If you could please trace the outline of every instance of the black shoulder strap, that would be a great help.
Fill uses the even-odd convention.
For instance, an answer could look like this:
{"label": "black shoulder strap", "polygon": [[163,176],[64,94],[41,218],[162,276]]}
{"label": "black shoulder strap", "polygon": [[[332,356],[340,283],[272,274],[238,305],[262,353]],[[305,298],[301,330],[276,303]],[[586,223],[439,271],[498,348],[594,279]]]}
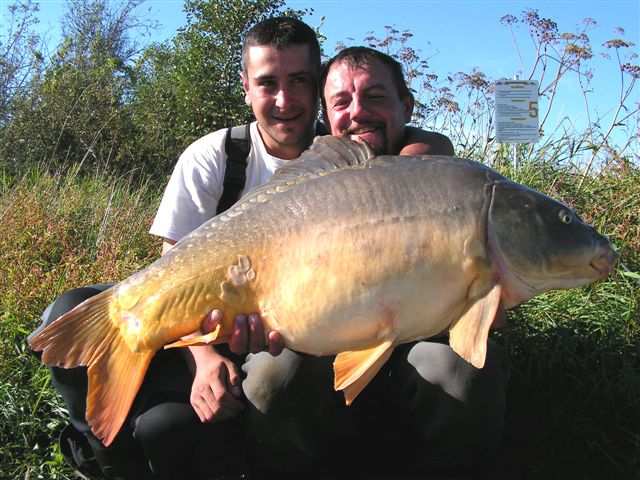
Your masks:
{"label": "black shoulder strap", "polygon": [[[246,160],[249,154],[251,148],[250,131],[250,124],[227,128],[225,143],[225,149],[227,156],[225,174],[223,181],[223,191],[217,209],[217,214],[224,212],[229,208],[238,200],[246,182]],[[315,135],[326,135],[330,133],[322,122],[316,121]]]}
{"label": "black shoulder strap", "polygon": [[329,135],[330,132],[324,124],[324,123],[318,120],[315,125],[315,134],[316,136],[320,136]]}
{"label": "black shoulder strap", "polygon": [[229,208],[238,200],[246,182],[246,160],[249,154],[251,148],[250,133],[250,124],[247,124],[228,128],[226,133],[225,148],[227,156],[224,180],[223,181],[223,191],[217,209],[217,214],[224,212]]}

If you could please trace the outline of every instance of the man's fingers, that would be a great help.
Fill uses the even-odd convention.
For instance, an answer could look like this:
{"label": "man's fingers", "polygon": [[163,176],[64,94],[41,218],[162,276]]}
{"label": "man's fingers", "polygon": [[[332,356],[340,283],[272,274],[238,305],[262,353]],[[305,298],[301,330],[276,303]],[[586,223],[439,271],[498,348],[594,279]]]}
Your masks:
{"label": "man's fingers", "polygon": [[257,314],[253,313],[254,314],[249,315],[249,351],[252,353],[256,353],[265,350],[265,342],[264,329],[261,317]]}
{"label": "man's fingers", "polygon": [[242,382],[242,378],[235,366],[231,366],[228,370],[226,382],[227,383],[226,388],[236,399],[240,399],[242,394],[242,387],[241,389]]}
{"label": "man's fingers", "polygon": [[231,351],[237,354],[247,353],[248,349],[248,345],[249,339],[248,320],[246,315],[240,314],[236,316],[232,333],[229,343],[229,347]]}
{"label": "man's fingers", "polygon": [[[212,391],[216,401],[218,409],[217,414],[218,415],[222,412],[230,416],[234,416],[244,408],[244,404],[228,389],[227,385],[220,382],[215,382],[212,386]],[[230,383],[228,379],[226,383]]]}
{"label": "man's fingers", "polygon": [[271,331],[268,336],[268,352],[273,356],[277,356],[281,353],[284,348],[284,340],[280,333],[276,331]]}
{"label": "man's fingers", "polygon": [[208,386],[197,391],[198,392],[193,392],[191,403],[201,422],[209,422],[214,419],[216,411],[218,408],[217,402],[213,391]]}
{"label": "man's fingers", "polygon": [[192,401],[192,405],[201,422],[206,423],[220,421],[227,418],[235,416],[244,408],[243,403],[237,399],[220,383],[216,383],[208,388],[199,395]]}
{"label": "man's fingers", "polygon": [[208,314],[204,319],[202,323],[201,328],[202,332],[206,334],[212,332],[215,328],[222,320],[222,312],[219,310],[214,310]]}

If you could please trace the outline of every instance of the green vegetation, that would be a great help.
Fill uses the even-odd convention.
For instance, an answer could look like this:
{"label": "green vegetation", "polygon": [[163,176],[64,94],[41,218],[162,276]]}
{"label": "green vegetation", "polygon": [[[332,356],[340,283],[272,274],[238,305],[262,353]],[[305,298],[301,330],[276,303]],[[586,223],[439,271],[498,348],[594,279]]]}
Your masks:
{"label": "green vegetation", "polygon": [[[185,145],[205,132],[248,119],[237,79],[240,37],[257,20],[287,9],[283,1],[186,1],[187,24],[172,41],[142,48],[131,43],[131,33],[145,23],[133,15],[140,1],[116,2],[71,0],[62,41],[50,58],[43,56],[39,38],[32,33],[34,3],[28,0],[12,4],[15,26],[11,37],[0,41],[0,293],[0,478],[71,478],[57,446],[57,435],[65,423],[66,411],[49,384],[48,372],[25,347],[26,336],[38,325],[41,312],[53,298],[72,287],[120,280],[150,263],[160,252],[160,242],[147,233],[173,162]],[[617,38],[603,45],[622,78],[617,116],[607,123],[597,118],[586,132],[547,133],[537,145],[517,147],[496,144],[492,137],[492,84],[479,70],[441,81],[410,43],[410,33],[386,27],[384,38],[368,37],[364,42],[395,55],[410,74],[420,104],[414,123],[449,134],[459,155],[483,161],[512,178],[567,202],[610,239],[622,256],[615,277],[589,287],[546,294],[508,313],[508,326],[492,334],[506,349],[511,363],[505,446],[496,464],[497,478],[575,479],[636,478],[640,468],[640,172],[637,131],[638,105],[630,102],[640,70],[626,52],[634,45]],[[549,109],[542,112],[543,128],[563,75],[577,75],[589,109],[589,61],[594,53],[588,39],[589,21],[579,33],[560,33],[554,23],[529,9],[520,18],[505,16],[501,23],[514,30],[514,41],[521,26],[538,54],[531,66],[521,65],[525,77],[538,79]]]}
{"label": "green vegetation", "polygon": [[0,478],[62,478],[63,463],[55,440],[66,415],[62,404],[49,385],[48,370],[42,367],[25,345],[26,336],[39,322],[39,316],[51,300],[71,287],[117,281],[148,265],[160,251],[160,242],[147,233],[162,189],[148,184],[133,184],[127,179],[98,174],[93,178],[83,178],[73,174],[56,175],[35,170],[18,179],[4,178],[0,184],[2,195],[0,201],[0,289],[3,293],[0,303],[0,400],[1,404],[0,439]]}

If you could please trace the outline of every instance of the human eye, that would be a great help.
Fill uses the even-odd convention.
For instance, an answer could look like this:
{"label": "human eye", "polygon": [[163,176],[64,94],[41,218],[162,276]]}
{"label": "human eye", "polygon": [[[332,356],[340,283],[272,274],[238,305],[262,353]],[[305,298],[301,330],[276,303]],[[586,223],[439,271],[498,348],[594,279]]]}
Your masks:
{"label": "human eye", "polygon": [[315,84],[311,75],[304,73],[306,74],[301,74],[291,77],[290,81],[292,86],[296,88],[300,88],[301,89],[306,90],[310,88],[315,88]]}
{"label": "human eye", "polygon": [[387,95],[381,92],[372,92],[367,95],[368,99],[372,101],[384,101],[387,97]]}
{"label": "human eye", "polygon": [[376,102],[380,102],[384,101],[389,97],[388,93],[385,88],[375,87],[377,88],[372,88],[366,91],[366,98],[371,101]]}
{"label": "human eye", "polygon": [[270,78],[262,78],[257,80],[257,84],[260,88],[269,90],[275,88],[276,84],[275,80]]}
{"label": "human eye", "polygon": [[347,98],[341,97],[336,97],[338,98],[334,98],[331,104],[333,109],[336,110],[341,110],[347,108],[349,104],[349,100]]}

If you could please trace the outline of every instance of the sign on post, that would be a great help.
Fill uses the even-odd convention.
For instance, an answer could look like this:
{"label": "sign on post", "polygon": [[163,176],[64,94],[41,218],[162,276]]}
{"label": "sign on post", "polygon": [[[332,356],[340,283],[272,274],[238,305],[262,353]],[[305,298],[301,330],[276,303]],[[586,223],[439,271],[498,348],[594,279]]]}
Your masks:
{"label": "sign on post", "polygon": [[539,141],[538,82],[533,80],[515,80],[501,79],[495,83],[495,112],[496,140],[501,143],[535,143]]}

